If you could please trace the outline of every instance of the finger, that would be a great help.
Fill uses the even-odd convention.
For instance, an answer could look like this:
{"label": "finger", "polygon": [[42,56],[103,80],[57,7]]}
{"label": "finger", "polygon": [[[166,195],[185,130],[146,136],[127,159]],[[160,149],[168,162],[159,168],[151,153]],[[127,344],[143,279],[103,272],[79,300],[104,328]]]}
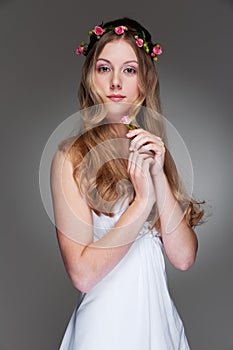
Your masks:
{"label": "finger", "polygon": [[[136,136],[136,137],[131,140],[129,150],[132,151],[139,149],[139,147],[143,145],[143,142],[148,142],[144,140],[144,139],[149,136],[145,135],[147,134],[141,133]],[[149,138],[148,139],[149,141]],[[151,138],[150,139],[151,141]]]}
{"label": "finger", "polygon": [[150,134],[145,133],[141,133],[141,134],[137,136],[131,141],[130,145],[129,150],[136,150],[140,149],[143,145],[145,145],[149,143],[152,144],[164,145],[162,139],[158,137]]}
{"label": "finger", "polygon": [[132,166],[132,162],[133,152],[131,152],[129,154],[128,161],[127,170],[129,174],[130,172],[130,170]]}
{"label": "finger", "polygon": [[146,173],[145,175],[146,170],[144,166],[144,162],[148,155],[143,154],[139,154],[139,152],[135,151],[136,152],[132,152],[131,159],[130,176],[131,179],[134,184],[135,184],[142,180],[142,176],[145,177],[146,177]]}
{"label": "finger", "polygon": [[130,174],[134,174],[135,172],[137,161],[137,154],[139,153],[135,152],[131,152],[129,153],[128,164],[128,171]]}
{"label": "finger", "polygon": [[157,140],[161,140],[162,141],[161,137],[157,135],[153,134],[146,130],[141,128],[137,128],[139,129],[129,130],[126,135],[129,138],[133,138],[135,137],[136,139],[137,135],[144,133],[142,134],[147,134],[152,136],[156,138]]}
{"label": "finger", "polygon": [[151,165],[154,161],[153,157],[150,156],[146,154],[139,154],[138,152],[135,162],[136,165],[135,170],[135,177],[142,179],[142,177],[146,179],[148,179],[148,176],[150,176],[150,163]]}
{"label": "finger", "polygon": [[127,137],[132,138],[137,135],[144,131],[144,129],[138,128],[137,129],[129,130],[126,135]]}
{"label": "finger", "polygon": [[152,178],[151,180],[150,167],[152,162],[153,164],[153,158],[147,156],[145,159],[143,156],[143,159],[140,176],[141,180],[143,178],[144,183],[146,186],[146,192],[148,196],[150,194],[151,184]]}
{"label": "finger", "polygon": [[156,155],[160,154],[163,154],[165,151],[165,147],[163,143],[162,144],[158,144],[150,143],[146,145],[144,145],[137,151],[140,153],[158,154]]}
{"label": "finger", "polygon": [[154,159],[151,157],[146,157],[148,158],[144,159],[144,168],[147,169],[145,170],[149,172],[150,166],[150,165],[154,163]]}
{"label": "finger", "polygon": [[136,151],[134,152],[132,152],[132,168],[131,166],[132,176],[138,177],[137,176],[139,175],[141,167],[142,167],[142,163],[143,157],[138,155],[140,154]]}

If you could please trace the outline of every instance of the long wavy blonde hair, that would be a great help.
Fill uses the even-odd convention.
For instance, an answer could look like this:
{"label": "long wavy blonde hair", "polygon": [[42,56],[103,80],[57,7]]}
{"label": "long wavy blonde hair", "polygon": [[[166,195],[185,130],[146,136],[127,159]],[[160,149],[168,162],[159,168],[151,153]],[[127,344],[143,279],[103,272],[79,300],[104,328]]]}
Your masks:
{"label": "long wavy blonde hair", "polygon": [[[99,40],[91,38],[86,59],[82,69],[82,75],[79,90],[79,96],[80,106],[85,132],[77,137],[66,140],[59,147],[66,153],[73,165],[73,176],[79,189],[90,207],[97,215],[104,214],[113,217],[115,204],[120,199],[132,202],[135,194],[127,170],[127,159],[123,157],[119,145],[119,135],[115,126],[105,122],[106,111],[101,91],[97,89],[95,82],[95,72],[96,62],[105,45],[114,40],[126,40],[135,51],[139,63],[138,76],[139,96],[130,109],[130,115],[135,116],[136,124],[140,127],[162,138],[166,146],[167,139],[164,121],[161,114],[160,89],[158,75],[155,65],[150,56],[144,50],[136,45],[134,36],[139,34],[143,30],[149,43],[151,42],[151,37],[149,32],[137,22],[130,19],[124,18],[104,24],[104,27],[124,25],[129,29],[119,36],[112,31],[107,32]],[[188,195],[181,181],[174,161],[167,147],[166,148],[164,169],[175,198],[183,210],[187,223],[192,227],[201,223],[204,212],[200,207],[203,202],[199,202]],[[160,228],[160,222],[155,204],[148,218],[158,231]]]}

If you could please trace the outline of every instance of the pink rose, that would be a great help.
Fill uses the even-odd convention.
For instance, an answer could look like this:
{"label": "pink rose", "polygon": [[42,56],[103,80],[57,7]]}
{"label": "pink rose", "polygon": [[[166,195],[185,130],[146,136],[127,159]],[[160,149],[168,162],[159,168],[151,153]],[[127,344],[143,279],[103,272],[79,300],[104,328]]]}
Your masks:
{"label": "pink rose", "polygon": [[130,124],[131,123],[131,119],[127,116],[123,116],[120,121],[120,123],[125,124]]}
{"label": "pink rose", "polygon": [[137,38],[136,43],[138,47],[142,47],[143,45],[143,39],[138,39]]}
{"label": "pink rose", "polygon": [[94,30],[93,30],[96,35],[98,36],[103,34],[104,32],[104,30],[99,26],[95,26]]}
{"label": "pink rose", "polygon": [[123,26],[119,26],[115,28],[115,32],[118,36],[119,35],[123,34],[126,29],[127,31],[127,27]]}
{"label": "pink rose", "polygon": [[153,53],[157,55],[163,54],[162,53],[162,49],[160,45],[157,45],[153,47]]}
{"label": "pink rose", "polygon": [[83,46],[78,46],[76,50],[76,54],[79,55],[83,54],[84,48]]}

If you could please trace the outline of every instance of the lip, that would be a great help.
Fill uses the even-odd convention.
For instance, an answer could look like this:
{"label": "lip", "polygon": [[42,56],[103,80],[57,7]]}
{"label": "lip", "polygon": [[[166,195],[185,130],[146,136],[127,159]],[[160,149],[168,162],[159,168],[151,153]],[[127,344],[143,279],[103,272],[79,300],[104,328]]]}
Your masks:
{"label": "lip", "polygon": [[125,97],[126,96],[115,94],[113,95],[106,96],[110,99],[110,100],[114,102],[118,102],[122,101]]}

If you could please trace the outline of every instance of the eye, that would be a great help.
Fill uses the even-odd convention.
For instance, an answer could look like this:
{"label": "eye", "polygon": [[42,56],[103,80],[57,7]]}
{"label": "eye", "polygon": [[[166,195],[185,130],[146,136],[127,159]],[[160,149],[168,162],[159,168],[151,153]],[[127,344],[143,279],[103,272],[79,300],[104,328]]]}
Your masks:
{"label": "eye", "polygon": [[124,73],[125,72],[132,75],[137,73],[137,72],[136,68],[130,67],[128,67],[124,69]]}
{"label": "eye", "polygon": [[110,70],[110,68],[106,66],[99,66],[101,67],[97,67],[97,71],[101,73],[109,72]]}

